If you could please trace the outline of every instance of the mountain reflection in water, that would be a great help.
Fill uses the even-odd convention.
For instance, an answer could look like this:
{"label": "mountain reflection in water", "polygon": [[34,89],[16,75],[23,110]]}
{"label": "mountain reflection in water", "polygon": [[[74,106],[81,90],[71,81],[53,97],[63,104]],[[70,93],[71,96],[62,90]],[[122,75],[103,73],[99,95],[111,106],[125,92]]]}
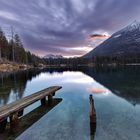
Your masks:
{"label": "mountain reflection in water", "polygon": [[113,93],[122,98],[123,98],[129,102],[133,105],[136,106],[134,105],[140,104],[140,71],[140,67],[138,66],[125,66],[127,67],[113,68],[109,67],[88,69],[84,70],[84,74],[85,73],[90,76],[94,78],[95,80],[103,85],[113,92]]}
{"label": "mountain reflection in water", "polygon": [[[28,139],[32,140],[45,139],[51,140],[60,139],[71,139],[75,140],[80,139],[111,140],[116,138],[125,140],[129,139],[133,139],[135,140],[139,139],[139,119],[140,111],[139,113],[140,93],[139,95],[140,87],[140,77],[139,75],[140,67],[127,67],[120,68],[96,68],[64,69],[47,69],[42,71],[38,70],[33,70],[29,71],[19,72],[8,74],[0,74],[0,106],[4,105],[31,94],[44,88],[54,85],[59,85],[63,87],[61,91],[55,96],[64,99],[59,105],[46,114],[42,118],[23,133],[19,138],[20,139],[24,140]],[[97,125],[96,129],[95,136],[90,136],[89,117],[89,94],[93,94],[94,98],[97,117]],[[29,112],[40,105],[40,101],[35,104],[31,105],[31,107],[25,109],[25,114]]]}
{"label": "mountain reflection in water", "polygon": [[[76,71],[81,71],[97,81],[106,87],[119,97],[123,98],[129,102],[134,105],[139,104],[140,104],[140,77],[139,73],[140,71],[140,67],[128,66],[127,67],[119,68],[111,68],[107,67],[101,68],[84,68],[73,70]],[[13,73],[5,74],[1,73],[0,76],[0,106],[11,102],[21,98],[24,96],[24,91],[26,87],[27,82],[32,80],[35,77],[41,73],[43,71],[37,70],[32,70],[28,71],[22,71]],[[90,89],[86,89],[90,92],[96,94],[100,94],[107,93],[107,89],[91,88]],[[46,69],[48,70],[44,70],[44,72],[46,71],[53,74],[55,72],[63,73],[63,72],[69,70],[67,69]],[[82,79],[79,81],[82,82],[89,82],[84,80],[82,81],[81,81]],[[12,99],[10,98],[12,95]]]}
{"label": "mountain reflection in water", "polygon": [[40,71],[36,70],[32,70],[30,71],[23,71],[11,73],[0,73],[0,106],[14,101],[20,99],[24,96],[24,91],[26,87],[27,82],[33,80],[31,79],[40,73]]}

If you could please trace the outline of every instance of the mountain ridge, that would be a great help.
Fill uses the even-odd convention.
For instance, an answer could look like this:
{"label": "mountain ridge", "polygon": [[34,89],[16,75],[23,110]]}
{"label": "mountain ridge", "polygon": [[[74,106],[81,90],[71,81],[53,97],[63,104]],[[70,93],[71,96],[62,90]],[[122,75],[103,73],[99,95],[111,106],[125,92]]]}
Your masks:
{"label": "mountain ridge", "polygon": [[42,58],[49,59],[60,59],[61,58],[62,60],[63,56],[61,55],[57,55],[51,54],[48,54]]}
{"label": "mountain ridge", "polygon": [[115,33],[110,37],[102,43],[88,53],[83,56],[85,58],[91,58],[95,56],[113,56],[118,57],[127,56],[140,55],[140,22],[136,21],[134,21],[134,22],[120,30]]}

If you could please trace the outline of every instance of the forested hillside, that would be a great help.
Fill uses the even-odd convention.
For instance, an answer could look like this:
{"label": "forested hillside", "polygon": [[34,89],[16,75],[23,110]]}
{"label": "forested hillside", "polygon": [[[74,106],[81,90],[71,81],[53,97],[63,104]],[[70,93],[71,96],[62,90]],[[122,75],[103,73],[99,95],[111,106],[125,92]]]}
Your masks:
{"label": "forested hillside", "polygon": [[12,38],[10,39],[8,39],[2,29],[1,27],[0,29],[0,63],[4,63],[4,59],[6,62],[7,60],[10,61],[17,63],[26,64],[32,64],[36,65],[40,63],[44,63],[44,60],[40,58],[35,55],[30,53],[29,51],[25,51],[24,47],[20,38],[18,34],[14,34]]}

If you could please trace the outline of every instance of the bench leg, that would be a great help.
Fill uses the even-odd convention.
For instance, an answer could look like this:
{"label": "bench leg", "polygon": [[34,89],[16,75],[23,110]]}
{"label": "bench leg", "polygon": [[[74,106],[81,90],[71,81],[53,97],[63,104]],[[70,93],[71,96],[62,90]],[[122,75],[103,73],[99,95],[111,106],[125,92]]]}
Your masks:
{"label": "bench leg", "polygon": [[10,117],[10,128],[11,132],[14,132],[14,129],[15,131],[17,127],[19,122],[18,121],[18,112],[16,113],[11,116]]}
{"label": "bench leg", "polygon": [[19,117],[23,116],[24,110],[22,110],[18,112],[18,117]]}
{"label": "bench leg", "polygon": [[46,98],[42,98],[44,99],[41,99],[41,104],[42,106],[46,105]]}
{"label": "bench leg", "polygon": [[0,122],[0,133],[3,133],[5,131],[7,122],[7,118],[3,120]]}
{"label": "bench leg", "polygon": [[55,92],[51,95],[55,96]]}
{"label": "bench leg", "polygon": [[48,105],[51,106],[53,102],[53,99],[52,95],[48,95]]}

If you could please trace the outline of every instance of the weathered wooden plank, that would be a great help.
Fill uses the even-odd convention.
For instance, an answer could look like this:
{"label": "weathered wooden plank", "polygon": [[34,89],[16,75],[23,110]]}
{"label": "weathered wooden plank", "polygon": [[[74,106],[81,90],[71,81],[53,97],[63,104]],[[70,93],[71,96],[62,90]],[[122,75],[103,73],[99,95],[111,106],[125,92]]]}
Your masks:
{"label": "weathered wooden plank", "polygon": [[96,130],[96,111],[95,110],[93,96],[91,95],[89,96],[90,104],[90,116],[89,114],[90,118],[90,131],[91,135],[95,135],[94,134]]}
{"label": "weathered wooden plank", "polygon": [[4,120],[3,119],[7,118],[8,117],[12,116],[13,113],[14,115],[14,113],[19,111],[32,104],[35,102],[44,98],[47,96],[54,94],[57,90],[61,89],[63,87],[57,86],[52,86],[54,87],[50,87],[41,91],[40,91],[28,96],[14,102],[4,106],[0,108],[0,122]]}

